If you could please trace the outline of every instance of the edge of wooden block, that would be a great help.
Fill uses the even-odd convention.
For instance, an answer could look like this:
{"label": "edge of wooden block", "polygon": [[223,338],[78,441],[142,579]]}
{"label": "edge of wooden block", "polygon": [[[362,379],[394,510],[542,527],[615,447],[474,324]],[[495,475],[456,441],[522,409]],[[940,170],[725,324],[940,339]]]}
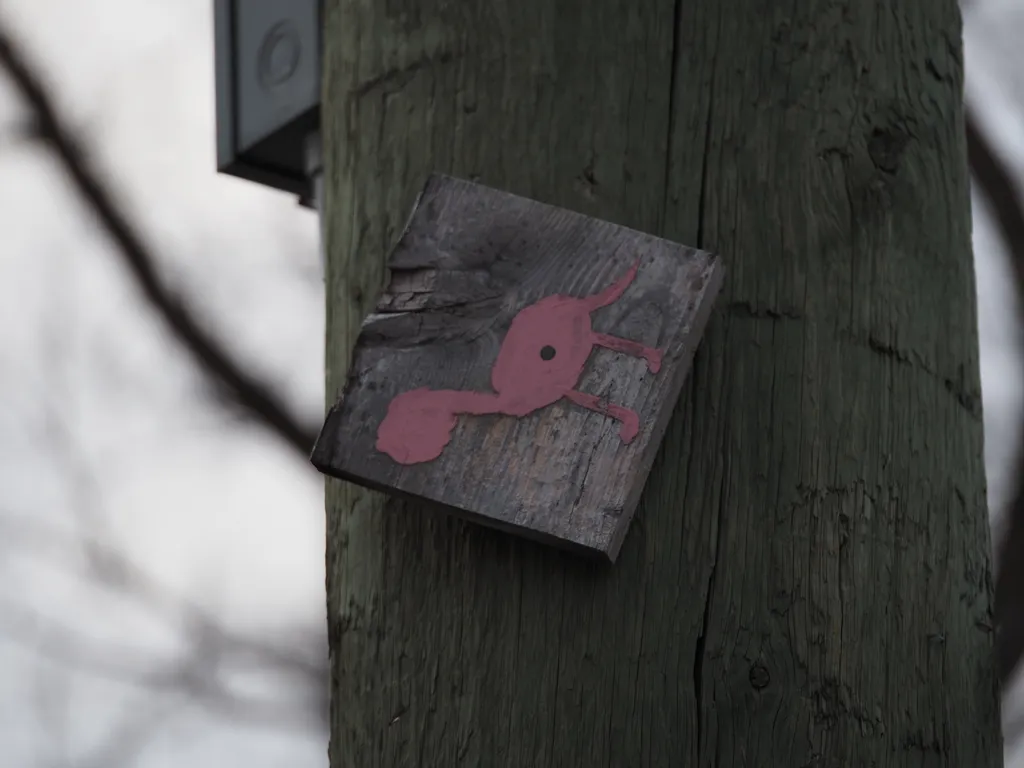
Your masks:
{"label": "edge of wooden block", "polygon": [[613,529],[605,550],[609,562],[614,563],[617,559],[634,518],[655,459],[660,450],[669,421],[678,405],[678,399],[692,368],[693,359],[697,349],[704,338],[706,329],[724,281],[726,270],[718,253],[706,252],[710,257],[711,269],[688,335],[683,359],[671,385],[671,396],[674,407],[664,409],[655,421],[648,444],[648,448],[641,460],[638,472],[638,480],[626,501],[623,515],[618,525]]}

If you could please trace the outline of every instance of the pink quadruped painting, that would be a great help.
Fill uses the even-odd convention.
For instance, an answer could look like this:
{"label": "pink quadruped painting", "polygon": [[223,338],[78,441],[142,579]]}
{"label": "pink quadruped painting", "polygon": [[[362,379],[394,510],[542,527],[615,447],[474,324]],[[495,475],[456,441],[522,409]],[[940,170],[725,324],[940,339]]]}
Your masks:
{"label": "pink quadruped painting", "polygon": [[504,531],[614,562],[720,289],[724,271],[718,256],[648,234],[471,182],[437,175],[429,178],[389,259],[390,281],[363,326],[353,352],[345,389],[326,419],[311,460],[324,473],[421,503],[425,514],[452,514]]}
{"label": "pink quadruped painting", "polygon": [[491,370],[492,392],[420,388],[399,394],[391,402],[377,432],[376,448],[402,465],[436,460],[450,440],[458,415],[502,414],[519,418],[564,399],[618,421],[621,442],[631,443],[641,428],[638,412],[575,389],[595,346],[644,359],[650,372],[657,373],[661,366],[662,352],[644,344],[593,330],[591,313],[618,300],[633,281],[641,264],[638,259],[623,277],[602,292],[579,298],[562,295],[549,296],[520,310],[513,318]]}

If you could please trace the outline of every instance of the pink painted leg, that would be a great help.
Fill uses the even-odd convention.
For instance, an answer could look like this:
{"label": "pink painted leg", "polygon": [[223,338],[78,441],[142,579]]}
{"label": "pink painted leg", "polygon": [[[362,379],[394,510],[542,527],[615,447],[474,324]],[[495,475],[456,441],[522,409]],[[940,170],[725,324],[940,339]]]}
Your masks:
{"label": "pink painted leg", "polygon": [[651,348],[640,343],[605,334],[594,332],[591,337],[594,344],[622,353],[632,356],[645,359],[649,369],[652,373],[657,373],[660,369],[662,358],[662,350]]}
{"label": "pink painted leg", "polygon": [[639,417],[635,411],[607,402],[593,395],[571,390],[564,396],[575,404],[604,415],[617,419],[620,423],[619,435],[622,442],[628,444],[635,438],[639,431]]}

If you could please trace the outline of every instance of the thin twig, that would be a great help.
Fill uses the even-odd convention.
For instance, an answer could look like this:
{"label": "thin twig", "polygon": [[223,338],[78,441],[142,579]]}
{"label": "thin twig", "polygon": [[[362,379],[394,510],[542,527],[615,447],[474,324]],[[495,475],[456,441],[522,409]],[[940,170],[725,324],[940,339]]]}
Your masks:
{"label": "thin twig", "polygon": [[0,598],[0,624],[6,642],[18,644],[55,664],[153,693],[184,694],[191,700],[227,717],[276,725],[282,728],[302,727],[318,727],[326,714],[325,696],[298,680],[298,696],[282,701],[279,694],[273,698],[235,693],[221,678],[227,650],[220,645],[224,639],[213,635],[203,637],[178,659],[160,661],[152,655],[125,647],[111,647],[109,643],[93,641],[56,620],[47,617],[25,605]]}
{"label": "thin twig", "polygon": [[[1008,686],[1024,654],[1024,565],[1024,445],[1018,445],[1015,494],[1007,510],[1007,522],[1000,548],[999,569],[996,580],[994,606],[997,627],[996,642],[999,681],[1004,689]],[[991,206],[1000,235],[1009,253],[1018,296],[1024,296],[1024,203],[1009,172],[979,127],[972,113],[968,110],[965,117],[969,166],[979,189]]]}
{"label": "thin twig", "polygon": [[[267,642],[231,632],[211,613],[196,603],[176,594],[147,573],[123,553],[106,545],[86,532],[68,533],[56,527],[6,513],[0,515],[0,538],[15,551],[42,557],[55,567],[82,581],[124,596],[175,622],[183,620],[196,631],[221,636],[223,645],[231,647],[233,653],[239,656],[259,659],[263,666],[272,666],[318,685],[326,675],[326,660],[302,658],[292,651]],[[83,550],[88,553],[83,570],[75,555]],[[112,655],[122,658],[126,655],[119,652]],[[102,568],[95,567],[98,561],[104,563]],[[0,620],[9,619],[0,612]]]}
{"label": "thin twig", "polygon": [[30,64],[9,30],[0,23],[0,63],[31,111],[36,136],[53,151],[79,195],[117,246],[114,250],[133,278],[137,288],[168,325],[174,336],[209,378],[227,393],[248,415],[282,439],[305,458],[309,455],[317,433],[317,428],[302,424],[291,414],[279,396],[265,383],[248,372],[229,350],[198,320],[185,302],[171,290],[158,273],[155,260],[143,237],[115,199],[97,168],[93,166],[64,120],[59,115],[43,79]]}
{"label": "thin twig", "polygon": [[[308,660],[295,648],[289,649],[232,632],[209,612],[165,588],[116,550],[107,549],[84,533],[73,535],[49,525],[0,514],[0,534],[13,551],[42,557],[55,568],[92,585],[141,604],[172,625],[184,624],[193,649],[174,661],[159,661],[154,654],[136,647],[92,640],[31,606],[0,596],[0,634],[6,641],[21,644],[52,661],[103,678],[151,690],[182,691],[201,703],[238,718],[274,720],[282,725],[305,722],[322,724],[327,711],[326,697],[327,681],[326,659]],[[289,703],[265,701],[235,693],[220,679],[221,667],[228,664],[287,674],[299,695]],[[102,559],[111,563],[112,581],[105,578],[109,571],[94,571],[94,556],[80,565],[75,555],[83,546],[91,554],[102,552]]]}

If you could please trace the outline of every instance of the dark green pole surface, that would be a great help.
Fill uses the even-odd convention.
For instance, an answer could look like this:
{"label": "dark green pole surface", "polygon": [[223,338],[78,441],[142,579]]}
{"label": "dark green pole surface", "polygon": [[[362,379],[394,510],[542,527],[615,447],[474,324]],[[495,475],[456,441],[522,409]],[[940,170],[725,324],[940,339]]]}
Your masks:
{"label": "dark green pole surface", "polygon": [[328,394],[338,393],[358,326],[383,282],[385,259],[428,172],[440,170],[721,253],[729,276],[617,565],[609,568],[335,482],[328,485],[327,575],[331,661],[332,768],[504,766],[772,766],[1001,766],[998,701],[993,667],[990,574],[968,185],[961,111],[962,61],[959,13],[954,0],[680,0],[326,0],[324,87]]}

